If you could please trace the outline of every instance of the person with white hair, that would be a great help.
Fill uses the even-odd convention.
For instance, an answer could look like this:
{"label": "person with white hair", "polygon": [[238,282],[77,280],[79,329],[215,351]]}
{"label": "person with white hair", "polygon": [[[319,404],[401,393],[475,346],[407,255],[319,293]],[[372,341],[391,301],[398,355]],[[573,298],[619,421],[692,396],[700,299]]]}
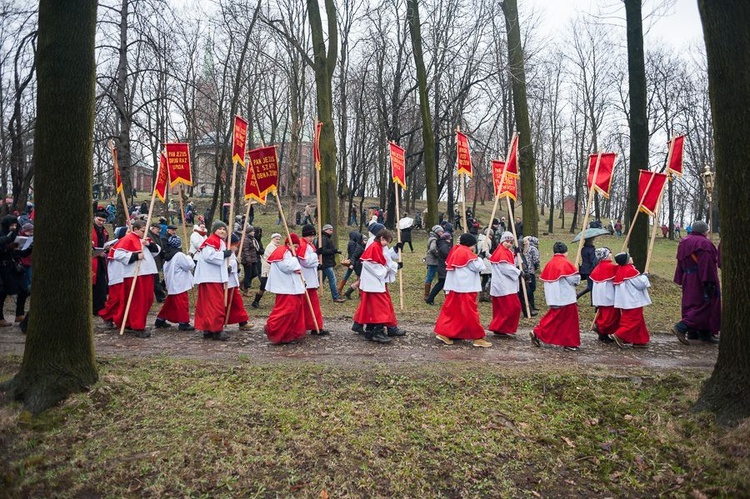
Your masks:
{"label": "person with white hair", "polygon": [[425,253],[424,261],[427,267],[427,273],[424,285],[424,300],[427,301],[431,290],[433,280],[437,277],[438,273],[439,256],[437,247],[437,243],[444,231],[443,227],[439,225],[435,225],[431,229],[428,237],[426,255]]}
{"label": "person with white hair", "polygon": [[519,324],[521,312],[521,303],[518,295],[519,279],[521,271],[517,266],[512,248],[515,242],[515,237],[511,232],[505,231],[500,237],[500,243],[489,259],[492,267],[492,274],[490,292],[492,304],[492,319],[488,329],[498,336],[508,336],[515,335]]}
{"label": "person with white hair", "polygon": [[594,332],[598,334],[599,340],[605,343],[610,343],[614,341],[608,336],[615,332],[619,326],[620,312],[615,306],[615,287],[613,282],[617,271],[617,267],[612,260],[611,250],[605,247],[596,248],[596,257],[599,262],[589,276],[592,281],[592,302],[597,311],[593,327]]}

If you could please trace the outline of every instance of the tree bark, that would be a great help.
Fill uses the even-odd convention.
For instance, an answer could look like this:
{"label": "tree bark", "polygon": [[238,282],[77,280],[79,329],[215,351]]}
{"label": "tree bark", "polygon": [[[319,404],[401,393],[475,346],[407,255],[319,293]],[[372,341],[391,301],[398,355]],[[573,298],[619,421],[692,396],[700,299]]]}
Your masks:
{"label": "tree bark", "polygon": [[536,168],[533,148],[531,142],[531,133],[526,92],[526,85],[523,48],[516,0],[505,0],[501,4],[505,19],[508,39],[508,49],[513,95],[513,102],[518,132],[518,151],[521,197],[524,207],[522,217],[525,235],[538,236],[539,215],[537,209]]}
{"label": "tree bark", "polygon": [[437,224],[438,216],[438,196],[437,165],[435,151],[435,143],[429,106],[429,97],[427,87],[427,73],[425,67],[422,46],[421,28],[418,5],[418,0],[407,0],[407,14],[416,68],[422,126],[422,135],[424,151],[423,156],[427,196],[428,212],[424,223],[427,228]]}
{"label": "tree bark", "polygon": [[[30,316],[24,356],[20,371],[9,383],[9,396],[24,402],[26,408],[36,414],[54,405],[72,393],[85,390],[97,380],[93,343],[91,303],[91,255],[93,144],[95,65],[94,55],[96,16],[96,1],[72,0],[66,2],[40,0],[37,69],[38,86],[34,154],[37,197],[33,284],[34,290],[34,312]],[[57,208],[62,205],[78,223],[59,223]]]}
{"label": "tree bark", "polygon": [[750,136],[747,125],[750,120],[750,108],[738,104],[750,100],[750,76],[746,69],[750,63],[750,34],[746,28],[750,23],[750,4],[743,0],[699,0],[698,5],[704,32],[708,63],[709,91],[714,128],[715,158],[720,224],[722,228],[722,311],[721,340],[717,362],[712,375],[703,387],[695,409],[714,411],[720,424],[733,424],[750,415],[750,337],[747,333],[747,304],[750,299],[750,258],[747,252],[746,228],[750,222],[750,199],[747,195],[747,178],[750,167],[750,150],[746,147]]}
{"label": "tree bark", "polygon": [[[648,168],[649,140],[647,110],[647,85],[646,81],[642,21],[642,0],[624,0],[626,14],[629,88],[630,102],[630,162],[628,192],[628,205],[627,216],[632,217],[636,212],[639,205],[638,188],[639,170]],[[648,217],[641,216],[628,228],[630,232],[629,249],[635,265],[640,271],[644,270],[647,256],[648,238]]]}

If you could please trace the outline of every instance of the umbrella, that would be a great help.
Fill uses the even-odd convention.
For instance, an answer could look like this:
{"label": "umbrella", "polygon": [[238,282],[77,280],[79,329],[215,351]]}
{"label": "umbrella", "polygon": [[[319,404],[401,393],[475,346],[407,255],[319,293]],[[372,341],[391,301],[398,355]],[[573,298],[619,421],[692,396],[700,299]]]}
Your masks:
{"label": "umbrella", "polygon": [[[608,230],[597,228],[586,228],[584,235],[584,239],[588,239],[596,237],[603,235],[609,234]],[[573,242],[578,242],[581,237],[580,231],[572,241]]]}
{"label": "umbrella", "polygon": [[400,220],[399,219],[398,225],[400,230],[406,229],[412,226],[414,222],[414,219],[409,217],[405,217]]}

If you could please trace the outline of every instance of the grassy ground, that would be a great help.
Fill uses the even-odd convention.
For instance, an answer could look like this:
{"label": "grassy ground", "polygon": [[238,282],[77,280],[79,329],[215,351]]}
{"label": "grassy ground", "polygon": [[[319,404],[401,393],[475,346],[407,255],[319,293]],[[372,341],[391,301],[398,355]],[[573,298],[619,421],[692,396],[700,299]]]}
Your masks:
{"label": "grassy ground", "polygon": [[[636,497],[663,495],[672,497],[747,496],[750,490],[750,423],[730,431],[717,428],[709,416],[688,413],[705,372],[668,373],[556,370],[531,372],[514,367],[446,363],[429,367],[392,367],[373,363],[354,368],[317,365],[303,362],[257,366],[248,360],[231,366],[168,359],[134,360],[110,359],[100,366],[100,380],[90,393],[74,396],[66,403],[33,420],[14,405],[0,407],[1,460],[0,495],[11,497],[150,496],[327,497],[537,497],[541,496]],[[0,358],[0,380],[17,369],[19,358]]]}

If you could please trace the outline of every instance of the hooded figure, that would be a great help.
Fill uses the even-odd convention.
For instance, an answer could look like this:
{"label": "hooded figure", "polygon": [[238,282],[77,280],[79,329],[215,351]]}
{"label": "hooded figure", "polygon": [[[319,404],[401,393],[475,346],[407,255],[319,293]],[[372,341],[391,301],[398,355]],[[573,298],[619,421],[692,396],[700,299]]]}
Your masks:
{"label": "hooded figure", "polygon": [[13,323],[4,319],[2,308],[8,295],[17,295],[16,304],[16,322],[21,322],[25,314],[25,302],[28,295],[27,291],[22,288],[23,273],[18,270],[20,266],[19,259],[31,255],[31,247],[23,251],[19,251],[16,239],[19,230],[17,217],[8,214],[0,220],[0,327],[10,327]]}
{"label": "hooded figure", "polygon": [[620,312],[615,306],[615,291],[614,280],[617,270],[617,266],[612,260],[611,252],[607,247],[596,248],[596,257],[599,262],[590,275],[592,282],[592,302],[596,310],[596,315],[593,329],[598,335],[600,341],[607,343],[614,341],[608,336],[615,332],[619,326]]}
{"label": "hooded figure", "polygon": [[438,257],[437,243],[444,231],[443,227],[439,225],[435,225],[431,229],[429,233],[424,261],[427,267],[427,274],[424,286],[424,299],[427,300],[429,296],[432,285],[432,282],[437,275]]}

